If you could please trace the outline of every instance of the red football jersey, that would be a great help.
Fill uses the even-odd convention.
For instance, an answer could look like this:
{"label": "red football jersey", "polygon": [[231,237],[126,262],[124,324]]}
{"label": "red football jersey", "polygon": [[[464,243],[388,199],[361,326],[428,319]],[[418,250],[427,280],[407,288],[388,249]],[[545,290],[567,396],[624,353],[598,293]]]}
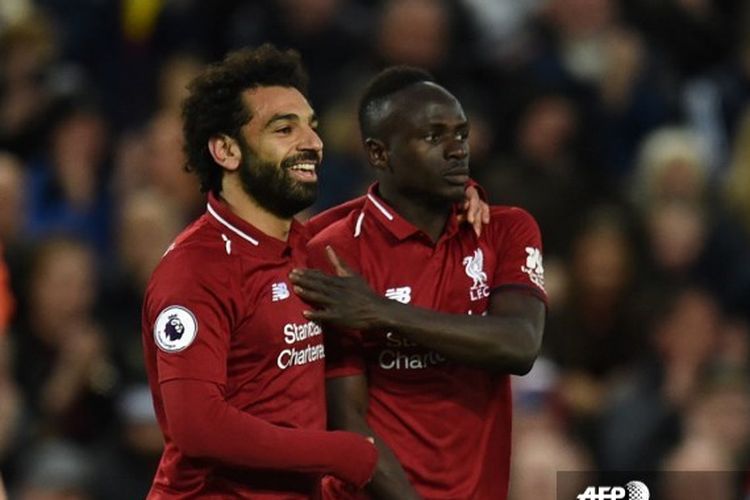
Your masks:
{"label": "red football jersey", "polygon": [[[308,473],[244,469],[228,464],[188,457],[179,450],[172,440],[159,385],[178,378],[217,383],[229,405],[277,426],[313,430],[325,430],[324,351],[320,327],[304,318],[301,312],[308,307],[292,291],[288,276],[292,268],[303,266],[306,240],[303,227],[294,221],[287,243],[268,236],[233,214],[224,204],[210,196],[207,212],[181,234],[167,252],[153,275],[146,294],[143,316],[143,337],[147,370],[158,420],[165,437],[165,447],[150,495],[160,498],[226,498],[293,499],[310,498],[319,486],[319,476]],[[236,439],[252,442],[255,436],[239,434]]]}
{"label": "red football jersey", "polygon": [[[511,438],[511,400],[509,376],[456,363],[393,332],[340,333],[330,331],[325,338],[327,351],[326,374],[329,378],[366,373],[369,390],[368,423],[375,432],[388,443],[421,496],[427,499],[499,500],[507,497]],[[522,209],[496,206],[491,208],[491,220],[478,238],[469,224],[458,224],[455,213],[451,217],[442,237],[435,244],[421,231],[401,217],[377,195],[377,187],[372,186],[362,209],[353,211],[315,236],[308,245],[308,264],[331,271],[324,249],[329,244],[344,261],[359,272],[377,292],[393,300],[443,312],[461,314],[487,314],[490,292],[503,287],[523,289],[545,301],[540,233],[534,219]]]}

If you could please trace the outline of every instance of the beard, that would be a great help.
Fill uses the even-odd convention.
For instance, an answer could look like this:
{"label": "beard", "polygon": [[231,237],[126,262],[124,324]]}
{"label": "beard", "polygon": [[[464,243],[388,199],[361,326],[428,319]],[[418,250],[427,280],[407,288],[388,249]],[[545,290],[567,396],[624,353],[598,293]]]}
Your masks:
{"label": "beard", "polygon": [[290,174],[290,168],[297,163],[304,162],[319,164],[319,156],[313,152],[306,152],[284,159],[280,165],[272,162],[263,160],[253,153],[248,144],[240,144],[242,151],[242,164],[239,170],[239,176],[243,190],[250,196],[264,209],[276,216],[285,219],[289,219],[314,203],[317,197],[317,182],[304,182],[296,181]]}

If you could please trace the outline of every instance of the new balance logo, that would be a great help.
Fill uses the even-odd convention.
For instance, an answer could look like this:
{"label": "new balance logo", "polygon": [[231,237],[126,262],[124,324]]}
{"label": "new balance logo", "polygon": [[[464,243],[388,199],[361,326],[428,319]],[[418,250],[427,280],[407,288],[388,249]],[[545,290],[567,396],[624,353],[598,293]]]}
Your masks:
{"label": "new balance logo", "polygon": [[411,300],[411,287],[406,286],[404,287],[400,287],[390,288],[386,290],[385,295],[388,299],[394,300],[404,304],[408,304]]}
{"label": "new balance logo", "polygon": [[290,295],[287,284],[283,282],[278,283],[273,283],[271,289],[272,287],[272,301],[274,302],[283,300],[287,299]]}

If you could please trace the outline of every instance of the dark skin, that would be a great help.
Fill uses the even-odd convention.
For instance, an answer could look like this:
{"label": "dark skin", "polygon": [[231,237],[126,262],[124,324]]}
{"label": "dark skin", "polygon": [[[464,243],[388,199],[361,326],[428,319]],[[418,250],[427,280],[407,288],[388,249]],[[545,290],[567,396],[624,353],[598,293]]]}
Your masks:
{"label": "dark skin", "polygon": [[[335,277],[315,269],[294,270],[290,277],[296,292],[317,309],[306,312],[308,318],[332,328],[393,331],[425,347],[430,348],[455,361],[501,373],[524,374],[529,371],[540,350],[545,319],[545,303],[530,294],[510,289],[498,289],[491,293],[487,316],[442,313],[397,302],[379,295],[328,248],[328,257],[336,273]],[[443,88],[431,83],[417,83],[391,96],[378,114],[380,119],[374,135],[365,141],[369,162],[377,169],[381,196],[403,217],[419,228],[435,242],[441,237],[451,212],[451,204],[463,199],[465,183],[468,179],[468,123],[459,102]],[[412,499],[419,498],[398,461],[386,444],[367,424],[368,393],[366,375],[334,378],[327,383],[330,424],[335,428],[347,429],[374,437],[380,455],[376,473],[368,489],[372,499]]]}

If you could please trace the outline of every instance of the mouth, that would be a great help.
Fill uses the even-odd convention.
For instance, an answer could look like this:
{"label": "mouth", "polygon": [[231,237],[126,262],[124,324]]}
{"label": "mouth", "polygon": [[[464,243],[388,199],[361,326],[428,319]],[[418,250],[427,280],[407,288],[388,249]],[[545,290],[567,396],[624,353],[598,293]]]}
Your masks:
{"label": "mouth", "polygon": [[447,180],[450,184],[463,185],[469,181],[470,173],[468,168],[462,168],[460,169],[453,169],[448,171],[443,174],[443,178]]}
{"label": "mouth", "polygon": [[304,161],[288,167],[291,177],[299,181],[308,183],[317,181],[317,163],[306,161]]}

